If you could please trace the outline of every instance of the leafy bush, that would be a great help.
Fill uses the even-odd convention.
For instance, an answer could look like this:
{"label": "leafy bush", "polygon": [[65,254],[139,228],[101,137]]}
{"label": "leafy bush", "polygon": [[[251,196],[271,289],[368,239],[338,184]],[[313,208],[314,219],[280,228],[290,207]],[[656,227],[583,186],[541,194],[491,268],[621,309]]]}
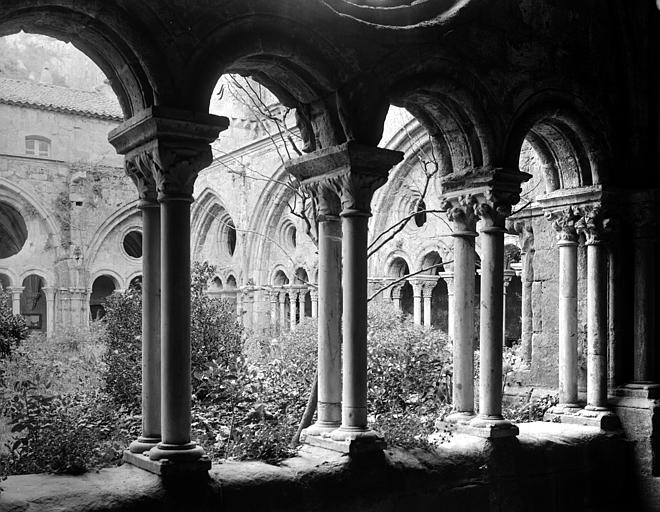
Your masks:
{"label": "leafy bush", "polygon": [[517,423],[521,423],[537,421],[543,421],[543,416],[548,409],[558,404],[558,395],[554,394],[544,395],[536,398],[532,398],[532,389],[526,396],[520,397],[518,401],[511,404],[506,404],[503,408],[503,416],[510,421]]}
{"label": "leafy bush", "polygon": [[[28,328],[23,318],[19,315],[13,315],[12,310],[12,302],[11,295],[3,291],[0,291],[0,359],[9,357],[14,349],[23,341],[28,337]],[[2,374],[0,372],[0,379]]]}

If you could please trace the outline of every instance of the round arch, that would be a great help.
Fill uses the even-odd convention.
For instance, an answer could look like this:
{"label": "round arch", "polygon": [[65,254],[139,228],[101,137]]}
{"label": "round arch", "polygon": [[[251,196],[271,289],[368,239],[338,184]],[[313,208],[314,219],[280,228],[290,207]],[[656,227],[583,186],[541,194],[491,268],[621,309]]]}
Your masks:
{"label": "round arch", "polygon": [[153,43],[153,38],[146,38],[145,34],[154,32],[141,22],[140,17],[136,12],[130,13],[111,3],[104,4],[102,10],[93,0],[82,0],[75,3],[55,0],[46,4],[38,0],[5,3],[0,18],[0,36],[16,33],[22,30],[31,33],[43,34],[72,44],[90,58],[108,78],[126,118],[130,117],[138,111],[161,101],[167,103],[173,99],[173,87],[166,71],[168,67],[165,55]]}
{"label": "round arch", "polygon": [[138,206],[138,200],[134,200],[117,210],[112,214],[98,227],[91,240],[86,253],[86,260],[92,263],[94,262],[100,249],[107,238],[112,232],[120,227],[124,222],[129,224],[122,228],[123,235],[130,230],[136,228],[141,230],[141,222],[137,221],[131,222],[131,217],[139,217],[140,213]]}
{"label": "round arch", "polygon": [[289,284],[290,282],[289,274],[287,273],[285,268],[281,265],[277,265],[271,272],[268,282],[273,286],[281,286]]}
{"label": "round arch", "polygon": [[32,267],[23,271],[19,276],[16,282],[22,285],[23,281],[32,275],[37,276],[42,279],[44,287],[53,286],[54,281],[53,274],[45,269]]}
{"label": "round arch", "polygon": [[18,276],[14,272],[14,271],[6,267],[0,267],[0,275],[6,276],[6,280],[3,284],[3,286],[16,286],[16,283],[18,283]]}
{"label": "round arch", "polygon": [[387,276],[396,278],[398,277],[402,277],[410,273],[409,257],[398,251],[389,255],[386,261],[385,270]]}
{"label": "round arch", "polygon": [[120,274],[114,270],[105,268],[106,269],[95,270],[91,275],[89,282],[88,289],[92,289],[95,281],[99,278],[104,276],[110,278],[113,282],[116,290],[122,290],[126,288],[129,280],[124,280]]}

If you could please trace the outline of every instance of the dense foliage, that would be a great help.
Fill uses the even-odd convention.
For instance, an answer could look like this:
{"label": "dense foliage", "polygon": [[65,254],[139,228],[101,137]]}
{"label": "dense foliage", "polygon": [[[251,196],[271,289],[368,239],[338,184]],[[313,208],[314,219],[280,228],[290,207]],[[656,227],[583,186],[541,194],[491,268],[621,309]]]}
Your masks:
{"label": "dense foliage", "polygon": [[[28,336],[28,328],[23,318],[19,315],[14,315],[12,311],[12,299],[10,294],[0,290],[0,359],[9,357],[14,349]],[[0,380],[3,375],[0,372]]]}

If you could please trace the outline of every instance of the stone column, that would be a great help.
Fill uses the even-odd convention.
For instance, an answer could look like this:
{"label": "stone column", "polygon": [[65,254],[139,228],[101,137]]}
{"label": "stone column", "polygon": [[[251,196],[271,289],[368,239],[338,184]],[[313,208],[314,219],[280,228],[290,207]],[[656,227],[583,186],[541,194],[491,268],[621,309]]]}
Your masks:
{"label": "stone column", "polygon": [[504,271],[503,280],[503,290],[502,323],[502,336],[503,346],[507,345],[506,344],[506,313],[507,297],[507,293],[508,287],[516,273],[512,270],[508,269]]}
{"label": "stone column", "polygon": [[157,199],[156,185],[150,163],[142,158],[126,159],[126,173],[132,180],[138,190],[139,206],[142,216],[142,337],[142,431],[140,436],[130,444],[129,450],[134,453],[142,453],[156,446],[161,440],[161,317],[160,313],[161,303],[161,223],[160,206]]}
{"label": "stone column", "polygon": [[318,304],[319,294],[318,289],[316,289],[312,288],[311,290],[310,288],[311,308],[311,317],[313,318],[317,318],[318,316]]}
{"label": "stone column", "polygon": [[479,413],[477,417],[470,422],[470,426],[484,429],[484,435],[488,437],[499,437],[517,435],[518,428],[502,417],[502,350],[504,279],[504,245],[505,221],[511,210],[511,206],[520,199],[516,193],[501,193],[496,192],[479,204],[476,210],[479,216],[482,255],[481,260],[480,325]]}
{"label": "stone column", "polygon": [[402,159],[402,153],[378,148],[363,146],[352,141],[338,146],[324,149],[298,159],[300,172],[296,175],[311,182],[326,182],[335,192],[341,201],[342,246],[343,330],[343,371],[342,420],[340,428],[332,432],[332,440],[340,442],[348,442],[350,446],[353,441],[365,442],[379,449],[382,445],[381,438],[367,428],[367,263],[368,219],[371,214],[370,204],[374,192],[387,181],[388,170]]}
{"label": "stone column", "polygon": [[475,197],[469,196],[460,196],[453,200],[443,200],[442,209],[446,211],[452,226],[452,235],[454,242],[454,268],[453,279],[454,291],[453,318],[452,322],[453,328],[453,413],[446,419],[453,422],[468,422],[474,415],[474,358],[473,351],[474,329],[475,265],[476,214],[475,209],[477,203]]}
{"label": "stone column", "polygon": [[617,237],[608,245],[608,356],[608,385],[613,388],[621,384],[622,373],[621,366],[623,355],[622,351],[620,334],[621,328],[620,324],[621,320],[619,315],[622,308],[621,289],[621,277],[620,244],[623,242]]}
{"label": "stone column", "polygon": [[423,324],[425,328],[430,329],[432,328],[432,293],[436,283],[435,279],[434,281],[429,280],[424,284],[422,292],[423,294],[424,311],[423,320]]}
{"label": "stone column", "polygon": [[422,325],[422,303],[423,291],[424,283],[416,279],[412,279],[408,281],[411,283],[413,290],[413,320],[415,325]]}
{"label": "stone column", "polygon": [[6,289],[11,293],[12,301],[12,315],[21,315],[21,297],[23,290],[24,292],[25,287],[19,286],[13,286]]}
{"label": "stone column", "polygon": [[[191,441],[191,411],[190,284],[191,276],[190,253],[190,211],[194,182],[198,172],[213,162],[210,143],[216,139],[219,132],[229,127],[227,118],[158,107],[149,107],[112,131],[109,136],[111,143],[146,175],[150,173],[154,180],[160,205],[161,311],[161,441],[149,451],[149,458],[156,461],[166,459],[173,463],[198,461],[203,455],[203,449]],[[206,461],[204,467],[210,466],[210,461]]]}
{"label": "stone column", "polygon": [[278,321],[279,301],[279,293],[276,289],[271,289],[269,293],[270,305],[270,322],[271,334],[274,335],[278,332]]}
{"label": "stone column", "polygon": [[51,337],[55,331],[55,287],[43,287],[42,289],[44,292],[46,300],[46,329],[47,337]]}
{"label": "stone column", "polygon": [[289,290],[290,306],[290,330],[293,331],[295,330],[297,323],[298,308],[299,290],[295,289],[292,284]]}
{"label": "stone column", "polygon": [[520,275],[521,281],[521,335],[522,355],[523,359],[527,364],[531,363],[532,355],[532,342],[533,326],[532,303],[532,289],[534,278],[533,262],[534,252],[534,235],[531,220],[516,222],[514,225],[514,229],[519,235],[521,243],[521,271]]}
{"label": "stone column", "polygon": [[454,276],[453,272],[444,272],[440,274],[442,278],[445,282],[447,287],[448,298],[447,305],[447,316],[448,336],[450,340],[454,341],[454,323],[455,315],[454,310],[455,310],[454,287]]}
{"label": "stone column", "polygon": [[559,254],[559,406],[555,409],[559,412],[579,408],[578,402],[577,377],[578,338],[577,329],[577,257],[578,236],[574,225],[580,219],[571,206],[563,211],[547,214],[547,218],[552,221],[553,226],[557,232]]}
{"label": "stone column", "polygon": [[650,204],[642,203],[638,207],[633,216],[635,227],[633,237],[633,267],[634,271],[633,326],[633,379],[635,384],[643,387],[655,382],[656,378],[654,365],[655,321],[657,315],[655,283],[656,269],[656,253],[655,228],[653,221],[657,214]]}
{"label": "stone column", "polygon": [[608,409],[607,402],[607,335],[608,331],[607,316],[607,255],[603,238],[609,220],[603,218],[600,207],[596,206],[588,209],[580,223],[580,230],[586,234],[587,256],[587,404],[585,409],[592,411],[603,411]]}
{"label": "stone column", "polygon": [[[312,290],[312,316],[315,316],[315,307],[317,298],[320,306],[318,310],[318,395],[317,404],[318,418],[316,424],[306,430],[306,435],[317,435],[337,429],[341,424],[341,396],[342,392],[341,373],[341,345],[342,341],[341,324],[341,286],[342,228],[340,218],[340,202],[335,190],[326,181],[302,185],[311,196],[316,206],[318,225],[319,255],[318,290]],[[295,175],[295,170],[290,171]]]}

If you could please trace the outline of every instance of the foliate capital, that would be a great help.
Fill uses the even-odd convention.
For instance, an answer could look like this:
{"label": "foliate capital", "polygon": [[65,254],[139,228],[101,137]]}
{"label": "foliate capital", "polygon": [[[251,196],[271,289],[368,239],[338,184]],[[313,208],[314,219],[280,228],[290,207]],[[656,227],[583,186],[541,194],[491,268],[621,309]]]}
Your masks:
{"label": "foliate capital", "polygon": [[125,159],[125,171],[135,185],[138,190],[139,200],[151,203],[156,202],[157,196],[155,180],[153,179],[151,160],[146,157],[146,153],[137,153]]}
{"label": "foliate capital", "polygon": [[309,182],[301,184],[301,190],[305,193],[309,195],[312,199],[317,216],[317,220],[321,222],[339,216],[341,208],[340,200],[334,187],[329,182],[323,181],[318,181],[314,182]]}
{"label": "foliate capital", "polygon": [[340,199],[343,216],[350,215],[362,215],[367,216],[371,215],[371,201],[376,190],[387,182],[387,174],[375,174],[350,170],[335,174],[328,178],[328,182],[334,189]]}
{"label": "foliate capital", "polygon": [[529,220],[517,220],[511,223],[509,231],[518,235],[520,241],[521,253],[527,253],[534,249],[534,234],[532,221],[528,219]]}
{"label": "foliate capital", "polygon": [[482,227],[486,229],[493,228],[497,228],[504,229],[507,217],[511,215],[513,205],[517,203],[520,199],[519,192],[508,191],[503,193],[497,190],[486,190],[480,198],[478,206],[476,208],[476,212],[482,223]]}
{"label": "foliate capital", "polygon": [[578,221],[576,225],[576,229],[578,233],[584,233],[586,238],[586,245],[595,245],[603,242],[612,230],[612,222],[600,206],[590,206],[584,208],[582,217]]}
{"label": "foliate capital", "polygon": [[443,198],[441,202],[440,209],[446,212],[448,218],[452,223],[455,232],[466,233],[475,233],[476,225],[478,218],[475,208],[478,204],[477,198],[469,194],[466,195],[461,195],[450,198]]}
{"label": "foliate capital", "polygon": [[576,210],[570,206],[564,209],[545,213],[546,219],[551,222],[552,226],[556,232],[558,241],[572,242],[577,243],[578,241],[578,234],[576,228],[576,223],[580,220],[580,216]]}

